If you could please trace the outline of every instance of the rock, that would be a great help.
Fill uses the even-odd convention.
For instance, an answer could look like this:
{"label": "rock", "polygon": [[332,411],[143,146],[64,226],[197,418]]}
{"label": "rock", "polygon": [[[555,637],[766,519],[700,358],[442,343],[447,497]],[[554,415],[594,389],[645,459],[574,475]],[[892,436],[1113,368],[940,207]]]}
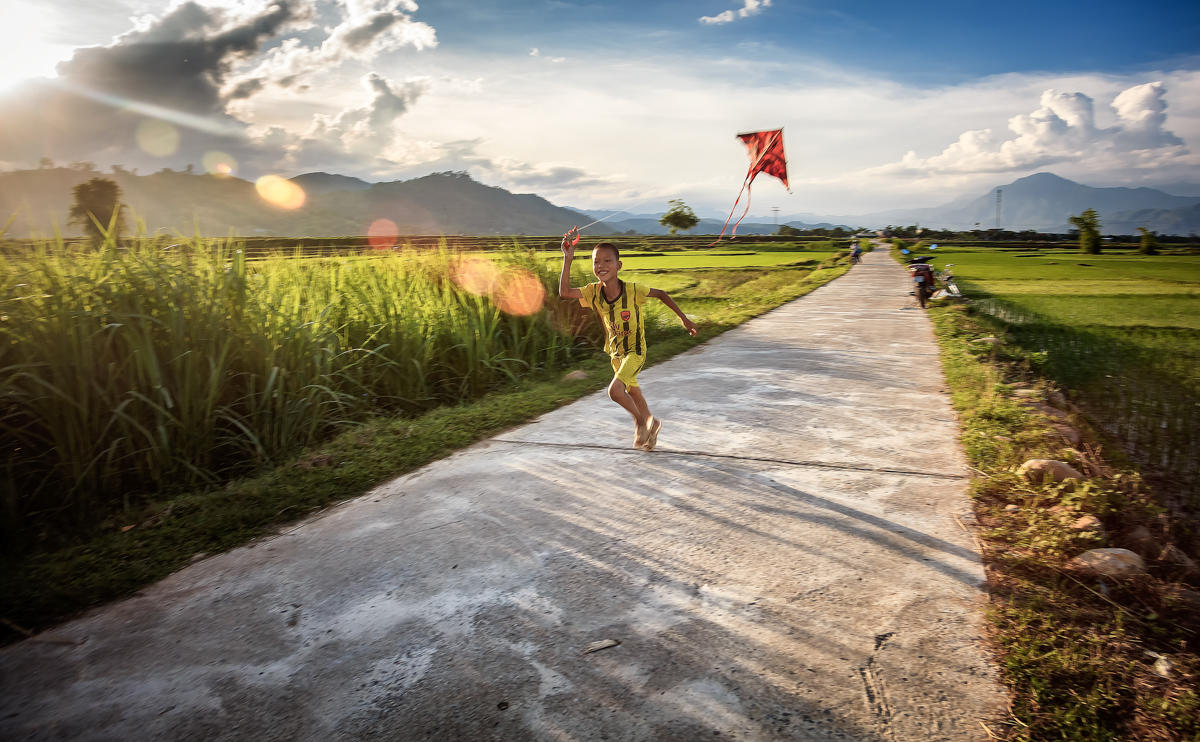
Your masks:
{"label": "rock", "polygon": [[1145,557],[1158,554],[1163,550],[1160,544],[1147,527],[1143,525],[1138,525],[1125,534],[1123,541],[1134,551]]}
{"label": "rock", "polygon": [[1200,613],[1200,592],[1178,583],[1173,583],[1165,588],[1163,592],[1164,601],[1170,606],[1188,613]]}
{"label": "rock", "polygon": [[1067,443],[1072,446],[1078,446],[1082,441],[1082,435],[1074,428],[1068,425],[1057,423],[1052,423],[1052,427],[1063,439]]}
{"label": "rock", "polygon": [[1006,512],[1013,513],[1019,511],[1020,507],[1015,504],[1007,504],[1004,509]]}
{"label": "rock", "polygon": [[1071,530],[1103,533],[1104,529],[1101,520],[1094,515],[1089,514],[1081,516],[1070,525]]}
{"label": "rock", "polygon": [[1075,557],[1068,563],[1069,567],[1092,574],[1113,578],[1131,577],[1144,574],[1145,568],[1143,560],[1135,553],[1126,549],[1118,548],[1099,548],[1087,551]]}
{"label": "rock", "polygon": [[1045,396],[1049,404],[1061,410],[1068,410],[1068,403],[1064,395],[1060,392],[1055,390],[1056,391],[1051,391]]}
{"label": "rock", "polygon": [[583,380],[589,377],[586,371],[576,369],[567,373],[563,377],[563,381],[572,381]]}
{"label": "rock", "polygon": [[1045,459],[1031,459],[1022,464],[1017,473],[1030,482],[1037,483],[1046,481],[1057,482],[1072,478],[1081,480],[1084,478],[1082,474],[1065,462]]}
{"label": "rock", "polygon": [[1167,544],[1158,556],[1158,561],[1177,567],[1182,568],[1185,572],[1194,573],[1197,571],[1197,563],[1181,549],[1172,544]]}
{"label": "rock", "polygon": [[1035,401],[1027,403],[1030,407],[1053,419],[1060,421],[1066,421],[1069,417],[1068,413],[1044,403]]}

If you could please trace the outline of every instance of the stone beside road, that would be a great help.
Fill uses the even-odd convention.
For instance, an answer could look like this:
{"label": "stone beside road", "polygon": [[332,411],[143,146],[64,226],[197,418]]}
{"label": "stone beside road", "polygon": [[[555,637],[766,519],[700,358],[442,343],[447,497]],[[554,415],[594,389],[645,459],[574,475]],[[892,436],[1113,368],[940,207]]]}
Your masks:
{"label": "stone beside road", "polygon": [[643,389],[663,424],[656,452],[631,451],[632,423],[602,394],[595,394],[240,549],[203,559],[135,596],[0,651],[0,738],[30,740],[700,740],[987,740],[1008,701],[982,641],[983,571],[974,542],[960,522],[971,522],[966,472],[929,322],[908,296],[907,273],[882,251],[835,282],[642,374]]}

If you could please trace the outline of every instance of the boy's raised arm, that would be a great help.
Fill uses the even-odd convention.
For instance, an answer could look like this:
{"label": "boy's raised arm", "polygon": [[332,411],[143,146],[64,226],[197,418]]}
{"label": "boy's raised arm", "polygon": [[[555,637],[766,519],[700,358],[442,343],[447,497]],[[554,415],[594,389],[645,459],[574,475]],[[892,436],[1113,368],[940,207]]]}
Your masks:
{"label": "boy's raised arm", "polygon": [[694,337],[698,332],[698,328],[679,308],[671,298],[665,291],[658,289],[650,289],[647,296],[659,299],[671,309],[680,319],[683,325],[690,335]]}
{"label": "boy's raised arm", "polygon": [[561,247],[564,257],[563,266],[560,274],[559,297],[577,299],[582,298],[582,292],[577,288],[570,287],[570,278],[571,266],[574,255],[575,246],[578,241],[578,228],[574,228],[563,236]]}

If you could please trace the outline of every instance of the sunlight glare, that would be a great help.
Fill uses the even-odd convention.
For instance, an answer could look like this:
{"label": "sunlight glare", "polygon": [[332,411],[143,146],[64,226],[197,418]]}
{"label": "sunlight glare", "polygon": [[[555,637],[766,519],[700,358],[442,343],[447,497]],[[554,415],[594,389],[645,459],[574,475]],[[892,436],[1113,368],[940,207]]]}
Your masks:
{"label": "sunlight glare", "polygon": [[504,313],[520,316],[530,315],[542,308],[545,297],[545,289],[539,278],[527,270],[517,268],[505,273],[501,278],[499,287],[494,296],[494,302]]}
{"label": "sunlight glare", "polygon": [[158,157],[165,157],[174,154],[178,149],[180,138],[180,134],[177,128],[171,124],[157,119],[149,118],[139,123],[135,136],[139,147],[147,154]]}
{"label": "sunlight glare", "polygon": [[493,261],[486,258],[473,256],[458,258],[451,266],[451,279],[462,289],[475,295],[482,296],[490,294],[495,288],[499,281],[500,275],[499,270]]}
{"label": "sunlight glare", "polygon": [[262,198],[273,205],[285,209],[291,210],[299,208],[305,203],[306,195],[303,189],[292,181],[276,175],[266,175],[259,178],[256,182],[256,190]]}
{"label": "sunlight glare", "polygon": [[368,245],[377,250],[391,249],[397,245],[399,234],[398,226],[391,219],[379,218],[372,222],[367,231]]}
{"label": "sunlight glare", "polygon": [[232,175],[236,169],[237,163],[235,158],[224,152],[214,150],[206,153],[202,159],[202,164],[206,172],[221,177],[227,177]]}

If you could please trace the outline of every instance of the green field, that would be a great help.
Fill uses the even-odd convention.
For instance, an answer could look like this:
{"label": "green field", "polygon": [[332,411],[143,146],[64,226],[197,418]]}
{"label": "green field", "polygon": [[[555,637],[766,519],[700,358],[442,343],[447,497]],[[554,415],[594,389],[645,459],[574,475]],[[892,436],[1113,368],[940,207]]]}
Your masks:
{"label": "green field", "polygon": [[1034,368],[1065,388],[1099,425],[1121,443],[1130,457],[1167,486],[1168,494],[1187,499],[1192,509],[1200,509],[1200,308],[1200,255],[1146,255],[1122,251],[1087,256],[1071,250],[1042,250],[1035,253],[1000,253],[984,248],[957,248],[947,245],[936,252],[935,266],[949,264],[975,312],[992,318]]}

